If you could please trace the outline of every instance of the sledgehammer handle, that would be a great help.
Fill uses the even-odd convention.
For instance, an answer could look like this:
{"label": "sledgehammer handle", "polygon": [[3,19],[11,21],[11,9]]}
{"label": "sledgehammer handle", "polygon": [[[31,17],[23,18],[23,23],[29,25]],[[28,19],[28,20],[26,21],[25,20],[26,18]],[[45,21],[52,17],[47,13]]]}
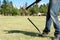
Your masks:
{"label": "sledgehammer handle", "polygon": [[41,32],[40,31],[34,23],[28,18],[27,18],[32,24],[38,31],[40,34]]}
{"label": "sledgehammer handle", "polygon": [[26,10],[30,7],[36,3],[36,1],[34,2],[30,5],[27,7],[26,6]]}
{"label": "sledgehammer handle", "polygon": [[25,8],[26,10],[30,7],[36,3],[40,2],[42,0],[36,0],[36,1],[32,3],[32,4]]}

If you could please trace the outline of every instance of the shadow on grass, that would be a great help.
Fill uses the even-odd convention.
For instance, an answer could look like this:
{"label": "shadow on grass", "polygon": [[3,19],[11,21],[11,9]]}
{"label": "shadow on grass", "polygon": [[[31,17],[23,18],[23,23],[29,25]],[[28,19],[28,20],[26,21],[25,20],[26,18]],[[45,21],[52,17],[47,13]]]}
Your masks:
{"label": "shadow on grass", "polygon": [[7,33],[6,34],[16,33],[20,33],[31,36],[37,36],[35,35],[39,33],[31,32],[19,30],[5,30],[3,31]]}
{"label": "shadow on grass", "polygon": [[[40,37],[42,36],[37,36],[38,33],[26,31],[18,30],[5,30],[3,31],[7,33],[6,34],[16,33],[20,33],[30,36],[36,37]],[[53,39],[53,37],[47,36],[44,37],[48,37],[52,39]],[[42,38],[44,38],[43,36]]]}

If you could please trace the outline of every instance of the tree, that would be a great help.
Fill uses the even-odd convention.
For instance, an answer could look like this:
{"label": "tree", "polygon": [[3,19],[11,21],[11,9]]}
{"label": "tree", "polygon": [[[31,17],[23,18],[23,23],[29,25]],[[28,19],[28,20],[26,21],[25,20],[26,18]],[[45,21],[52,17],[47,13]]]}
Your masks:
{"label": "tree", "polygon": [[8,15],[12,15],[13,11],[13,7],[14,9],[13,4],[11,0],[8,4],[7,9],[7,13]]}
{"label": "tree", "polygon": [[28,12],[25,8],[27,7],[27,1],[24,6],[25,7],[21,7],[20,11],[22,16],[28,16]]}
{"label": "tree", "polygon": [[[26,9],[25,12],[26,10],[25,14],[22,10],[23,14],[23,15],[28,16],[28,11]],[[25,4],[25,9],[27,6],[27,1]]]}
{"label": "tree", "polygon": [[[8,0],[3,0],[3,3],[1,7],[2,8],[1,12],[2,10],[2,13],[4,16],[13,15],[14,9],[12,1],[9,2]],[[15,8],[15,10],[16,10],[16,9]]]}
{"label": "tree", "polygon": [[1,0],[0,1],[0,9],[1,7]]}
{"label": "tree", "polygon": [[8,4],[7,0],[3,0],[3,3],[1,7],[2,8],[2,12],[6,17],[7,7],[7,2]]}
{"label": "tree", "polygon": [[[39,12],[41,13],[47,13],[48,8],[48,4],[44,4],[39,7]],[[45,14],[45,15],[46,15],[47,14]]]}
{"label": "tree", "polygon": [[25,6],[26,8],[28,3],[26,1]]}
{"label": "tree", "polygon": [[12,16],[18,15],[19,14],[19,10],[17,8],[13,8],[12,12],[13,10]]}
{"label": "tree", "polygon": [[39,11],[38,5],[36,4],[34,5],[29,9],[30,13],[30,15],[37,15],[37,14]]}
{"label": "tree", "polygon": [[0,1],[0,15],[1,13],[1,0]]}

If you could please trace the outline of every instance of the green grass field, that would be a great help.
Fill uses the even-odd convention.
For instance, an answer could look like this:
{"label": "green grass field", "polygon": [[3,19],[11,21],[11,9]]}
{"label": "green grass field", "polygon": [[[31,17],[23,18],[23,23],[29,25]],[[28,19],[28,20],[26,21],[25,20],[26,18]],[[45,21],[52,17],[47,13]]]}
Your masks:
{"label": "green grass field", "polygon": [[51,31],[47,37],[39,37],[35,35],[38,33],[39,33],[35,28],[27,19],[29,17],[40,30],[42,34],[42,32],[45,26],[45,23],[46,19],[45,21],[46,17],[44,16],[0,16],[0,40],[51,40],[51,37],[55,36],[53,35],[54,33],[54,29],[52,24],[51,29]]}

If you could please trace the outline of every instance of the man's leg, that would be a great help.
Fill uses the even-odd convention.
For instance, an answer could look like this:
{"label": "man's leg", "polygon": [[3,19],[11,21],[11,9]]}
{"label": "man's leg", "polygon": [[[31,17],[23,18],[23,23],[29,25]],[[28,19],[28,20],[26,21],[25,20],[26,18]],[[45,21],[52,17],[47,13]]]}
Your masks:
{"label": "man's leg", "polygon": [[51,4],[51,0],[49,0],[50,2],[49,3],[48,10],[46,18],[46,22],[45,29],[44,29],[42,34],[37,34],[40,36],[45,36],[50,32],[50,28],[52,21],[52,19],[50,15],[50,10]]}
{"label": "man's leg", "polygon": [[51,0],[50,0],[48,8],[48,10],[46,18],[46,23],[45,28],[43,32],[43,33],[46,32],[44,33],[49,33],[50,32],[50,28],[52,21],[52,17],[51,19],[50,12],[51,4]]}
{"label": "man's leg", "polygon": [[50,15],[50,14],[49,10],[46,17],[46,21],[45,30],[44,28],[43,32],[48,33],[50,32],[50,28],[52,21],[52,19]]}
{"label": "man's leg", "polygon": [[52,0],[51,9],[50,7],[50,12],[49,13],[51,14],[48,14],[46,22],[46,26],[43,32],[43,33],[46,32],[44,33],[49,33],[52,20],[53,20],[54,24],[55,31],[55,35],[59,34],[60,32],[60,28],[58,20],[58,16],[57,18],[58,14],[59,6],[57,3],[59,2],[56,3],[57,0]]}
{"label": "man's leg", "polygon": [[[58,1],[55,2],[57,3],[52,4],[50,12],[51,18],[53,19],[55,31],[55,35],[60,33],[60,27],[58,19],[58,14],[59,8]],[[52,1],[54,2],[56,0]]]}
{"label": "man's leg", "polygon": [[[60,40],[60,37],[59,39],[60,35],[60,27],[58,19],[58,17],[59,5],[60,0],[58,1],[59,0],[54,0],[50,10],[50,14],[54,24],[55,31],[54,36],[55,36],[54,40]],[[55,1],[55,2],[54,3],[54,1]]]}
{"label": "man's leg", "polygon": [[46,18],[46,22],[45,29],[44,29],[42,34],[40,35],[43,36],[47,36],[50,31],[51,23],[52,23],[52,19],[50,15],[50,13],[48,13]]}

